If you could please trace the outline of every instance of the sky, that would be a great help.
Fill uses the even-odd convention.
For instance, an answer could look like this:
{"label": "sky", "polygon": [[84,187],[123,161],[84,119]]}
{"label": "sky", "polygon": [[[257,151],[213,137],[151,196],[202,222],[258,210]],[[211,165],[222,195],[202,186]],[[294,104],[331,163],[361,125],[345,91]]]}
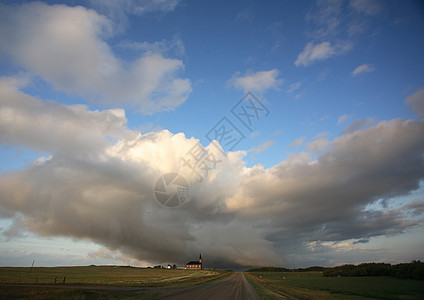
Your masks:
{"label": "sky", "polygon": [[239,268],[262,266],[305,267],[314,265],[329,266],[373,261],[395,263],[424,259],[424,6],[421,1],[342,0],[320,1],[265,1],[124,0],[120,1],[87,0],[83,1],[0,1],[0,266],[37,266],[112,264],[143,266],[175,264],[182,266],[202,253],[204,267]]}

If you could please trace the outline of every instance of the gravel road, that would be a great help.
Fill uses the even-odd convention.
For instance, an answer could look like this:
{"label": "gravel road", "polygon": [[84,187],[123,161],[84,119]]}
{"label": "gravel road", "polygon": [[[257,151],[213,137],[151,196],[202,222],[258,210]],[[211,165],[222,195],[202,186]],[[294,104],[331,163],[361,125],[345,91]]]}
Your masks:
{"label": "gravel road", "polygon": [[167,290],[161,290],[164,292],[159,299],[173,299],[177,300],[182,299],[206,299],[210,300],[215,299],[224,300],[229,299],[233,300],[238,299],[258,300],[261,299],[252,286],[246,280],[242,272],[236,272],[231,275],[221,280],[195,286],[179,288],[174,288]]}

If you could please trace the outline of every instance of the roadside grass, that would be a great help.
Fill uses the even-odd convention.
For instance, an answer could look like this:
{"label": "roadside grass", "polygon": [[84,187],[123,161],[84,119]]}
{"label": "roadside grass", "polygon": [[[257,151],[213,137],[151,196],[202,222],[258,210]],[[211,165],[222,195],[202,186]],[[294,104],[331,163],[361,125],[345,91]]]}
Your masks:
{"label": "roadside grass", "polygon": [[[324,277],[318,272],[311,272],[307,273],[299,272],[250,272],[255,278],[266,285],[298,298],[305,299],[362,299],[366,298],[381,299],[424,299],[424,286],[422,281],[405,279],[398,279],[390,277]],[[282,277],[286,277],[283,281]]]}
{"label": "roadside grass", "polygon": [[233,274],[233,271],[231,270],[222,270],[224,271],[220,271],[220,274],[215,276],[210,279],[208,279],[201,281],[202,282],[191,284],[193,285],[197,285],[202,284],[208,282],[206,283],[217,281],[225,278]]}
{"label": "roadside grass", "polygon": [[83,267],[42,267],[32,268],[0,267],[0,283],[39,284],[101,285],[124,286],[182,286],[198,284],[226,275],[228,271],[214,270],[190,270],[168,269],[157,269],[115,266],[87,266]]}
{"label": "roadside grass", "polygon": [[32,287],[23,285],[21,286],[4,286],[0,287],[0,299],[73,299],[77,300],[92,299],[137,299],[146,300],[155,299],[160,293],[153,293],[142,290],[137,290],[133,291],[127,290],[110,290],[67,288],[43,287]]}
{"label": "roadside grass", "polygon": [[243,273],[246,279],[253,287],[262,299],[267,300],[284,299],[288,299],[282,296],[278,296],[273,293],[272,293],[254,280],[253,280],[245,273]]}

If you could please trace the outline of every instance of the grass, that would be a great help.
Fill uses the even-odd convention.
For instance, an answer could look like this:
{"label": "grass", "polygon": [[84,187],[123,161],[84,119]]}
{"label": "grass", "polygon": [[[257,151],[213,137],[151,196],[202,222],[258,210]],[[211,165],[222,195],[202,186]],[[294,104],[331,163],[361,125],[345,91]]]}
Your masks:
{"label": "grass", "polygon": [[153,299],[160,294],[157,290],[151,290],[144,287],[183,286],[200,284],[208,281],[217,280],[230,274],[230,271],[159,269],[153,269],[117,266],[89,266],[85,267],[42,267],[32,268],[0,267],[0,299],[80,299]]}
{"label": "grass", "polygon": [[226,277],[227,277],[234,273],[233,272],[232,270],[223,270],[218,272],[220,272],[220,274],[213,277],[214,278],[209,279],[196,283],[192,284],[194,285],[198,285],[203,283],[208,282],[208,283],[223,279]]}
{"label": "grass", "polygon": [[256,281],[251,278],[250,276],[245,273],[244,274],[244,275],[246,279],[254,288],[260,296],[262,299],[266,300],[283,299],[287,299],[287,298],[275,294],[270,291]]}
{"label": "grass", "polygon": [[219,277],[228,273],[227,271],[195,270],[161,269],[153,269],[117,266],[89,266],[85,267],[41,267],[33,268],[32,273],[30,268],[4,267],[0,268],[0,283],[48,284],[97,285],[130,286],[181,286],[197,284]]}
{"label": "grass", "polygon": [[[280,272],[251,272],[255,279],[264,284],[290,295],[303,299],[386,299],[424,299],[424,285],[422,281],[402,279],[398,279],[390,277],[324,277],[318,272],[303,273],[289,272],[282,273]],[[282,277],[286,277],[283,281]]]}
{"label": "grass", "polygon": [[80,289],[45,287],[32,287],[23,285],[21,286],[4,286],[0,287],[0,299],[73,299],[77,300],[92,299],[135,299],[147,300],[154,299],[160,294],[158,293],[147,292],[143,290],[110,290],[88,289]]}

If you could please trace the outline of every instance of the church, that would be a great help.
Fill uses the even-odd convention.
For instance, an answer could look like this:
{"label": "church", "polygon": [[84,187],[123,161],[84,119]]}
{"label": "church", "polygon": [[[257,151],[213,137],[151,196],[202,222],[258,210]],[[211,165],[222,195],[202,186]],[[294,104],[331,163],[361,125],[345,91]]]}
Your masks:
{"label": "church", "polygon": [[204,269],[202,267],[202,257],[200,253],[199,260],[197,261],[191,261],[186,264],[186,269],[193,269],[200,270]]}

